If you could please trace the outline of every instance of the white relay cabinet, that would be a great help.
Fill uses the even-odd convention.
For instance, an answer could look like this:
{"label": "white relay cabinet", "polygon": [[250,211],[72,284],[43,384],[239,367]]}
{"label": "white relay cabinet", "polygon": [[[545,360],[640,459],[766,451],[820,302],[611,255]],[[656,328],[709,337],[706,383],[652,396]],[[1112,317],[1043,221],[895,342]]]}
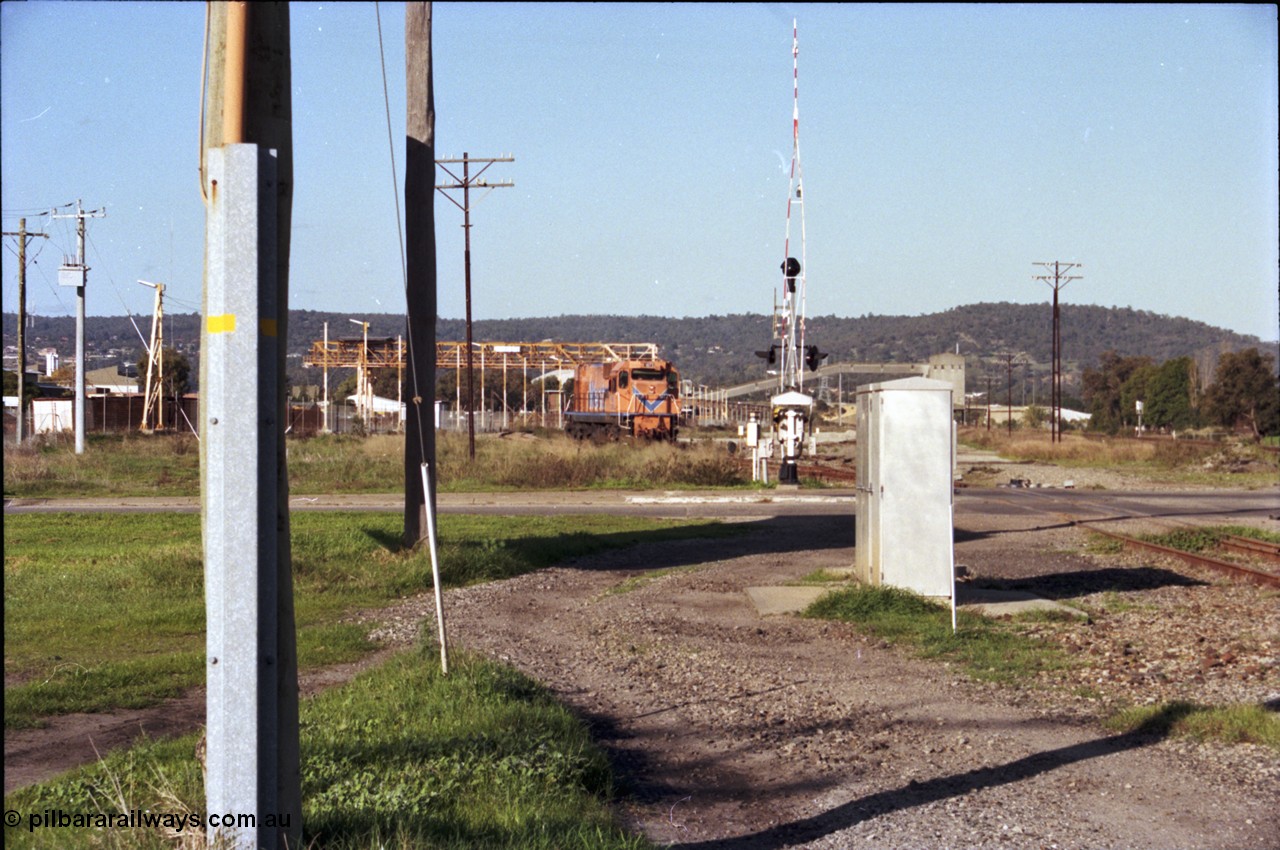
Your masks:
{"label": "white relay cabinet", "polygon": [[857,395],[857,435],[856,576],[866,584],[902,587],[930,597],[952,598],[954,585],[953,532],[954,439],[951,383],[923,378],[910,378],[864,386]]}

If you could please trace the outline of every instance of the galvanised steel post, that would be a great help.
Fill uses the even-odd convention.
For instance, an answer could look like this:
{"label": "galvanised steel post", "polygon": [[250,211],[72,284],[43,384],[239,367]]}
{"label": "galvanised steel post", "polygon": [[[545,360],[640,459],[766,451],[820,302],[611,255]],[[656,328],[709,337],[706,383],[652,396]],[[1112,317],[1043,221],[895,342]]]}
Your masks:
{"label": "galvanised steel post", "polygon": [[205,462],[202,466],[202,513],[207,625],[207,745],[206,810],[212,814],[255,815],[255,824],[208,830],[211,846],[242,848],[279,848],[282,830],[268,819],[281,815],[279,756],[280,750],[278,596],[279,547],[277,512],[279,311],[276,281],[276,154],[253,144],[232,144],[208,150],[207,272],[202,347],[202,382]]}

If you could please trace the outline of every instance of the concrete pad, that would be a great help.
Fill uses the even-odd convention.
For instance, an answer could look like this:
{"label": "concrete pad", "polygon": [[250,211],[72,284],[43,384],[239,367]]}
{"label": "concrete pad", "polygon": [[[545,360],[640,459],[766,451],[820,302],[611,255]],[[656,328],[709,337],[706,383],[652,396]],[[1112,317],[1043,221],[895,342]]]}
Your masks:
{"label": "concrete pad", "polygon": [[1079,609],[1037,596],[1027,591],[1007,590],[998,590],[976,587],[963,583],[957,583],[956,590],[958,607],[964,608],[989,617],[1005,617],[1031,611],[1050,611],[1064,613],[1080,619],[1087,619],[1088,615]]}
{"label": "concrete pad", "polygon": [[[1037,596],[1027,591],[985,589],[958,582],[957,587],[957,606],[993,618],[1012,616],[1029,611],[1056,611],[1081,619],[1087,619],[1087,614],[1079,609]],[[841,585],[805,585],[801,586],[755,586],[746,588],[746,593],[759,614],[765,616],[800,613],[820,597],[831,591],[840,589]],[[947,599],[937,599],[943,604]],[[838,572],[838,568],[829,571]]]}
{"label": "concrete pad", "polygon": [[747,595],[761,616],[800,613],[819,598],[834,589],[830,586],[816,585],[806,586],[759,586],[746,588]]}

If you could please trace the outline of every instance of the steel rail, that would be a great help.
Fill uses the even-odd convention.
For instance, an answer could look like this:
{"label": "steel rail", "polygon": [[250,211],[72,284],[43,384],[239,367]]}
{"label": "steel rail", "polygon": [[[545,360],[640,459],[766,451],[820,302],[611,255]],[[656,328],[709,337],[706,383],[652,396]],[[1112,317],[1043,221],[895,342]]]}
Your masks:
{"label": "steel rail", "polygon": [[1261,558],[1276,563],[1280,563],[1280,544],[1236,535],[1226,535],[1221,542],[1223,547],[1238,554]]}
{"label": "steel rail", "polygon": [[1280,574],[1270,572],[1146,541],[1096,527],[1089,521],[1073,521],[1073,523],[1095,533],[1120,541],[1126,546],[1155,552],[1173,557],[1195,566],[1203,567],[1249,581],[1262,586],[1280,587]]}

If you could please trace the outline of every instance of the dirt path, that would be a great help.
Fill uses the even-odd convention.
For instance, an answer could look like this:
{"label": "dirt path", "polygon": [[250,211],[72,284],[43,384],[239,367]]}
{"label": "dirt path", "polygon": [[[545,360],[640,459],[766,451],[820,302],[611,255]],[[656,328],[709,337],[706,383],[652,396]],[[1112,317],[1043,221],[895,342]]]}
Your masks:
{"label": "dirt path", "polygon": [[[106,713],[76,713],[49,718],[42,728],[6,731],[4,742],[4,794],[51,778],[81,765],[93,762],[112,750],[128,747],[144,737],[153,739],[184,735],[205,725],[205,688],[196,688],[182,696],[146,709],[122,709]],[[300,691],[305,697],[350,680],[360,671],[385,661],[398,647],[386,647],[355,662],[302,673],[300,677]]]}

